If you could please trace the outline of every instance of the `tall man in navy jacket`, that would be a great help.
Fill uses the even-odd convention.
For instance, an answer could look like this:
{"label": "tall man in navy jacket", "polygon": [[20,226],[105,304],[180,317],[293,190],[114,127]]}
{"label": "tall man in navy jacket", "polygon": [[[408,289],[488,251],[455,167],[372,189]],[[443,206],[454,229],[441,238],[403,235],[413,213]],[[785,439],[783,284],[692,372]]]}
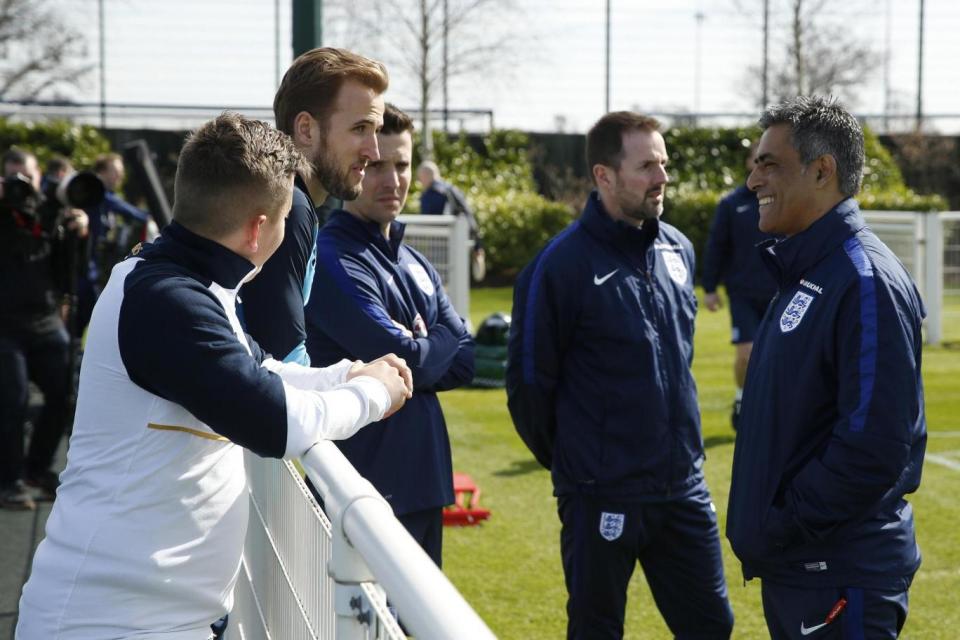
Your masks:
{"label": "tall man in navy jacket", "polygon": [[925,313],[917,289],[897,257],[867,228],[854,197],[860,188],[864,158],[863,134],[857,120],[835,102],[816,97],[800,97],[768,109],[759,120],[764,130],[748,185],[759,197],[761,230],[786,237],[763,245],[761,254],[778,282],[778,292],[758,330],[747,378],[734,459],[726,533],[748,579],[760,577],[764,611],[772,638],[896,638],[907,615],[907,591],[920,562],[911,507],[903,498],[919,486],[926,439],[921,373],[921,321]]}
{"label": "tall man in navy jacket", "polygon": [[328,211],[323,205],[329,196],[348,201],[358,197],[366,165],[379,159],[376,132],[382,125],[383,93],[388,87],[388,74],[382,64],[352,52],[333,48],[317,48],[300,55],[288,69],[275,96],[274,109],[277,128],[288,134],[310,163],[312,171],[297,176],[292,207],[286,220],[284,241],[255,280],[245,285],[241,295],[245,326],[263,348],[281,360],[309,365],[310,361],[305,348],[306,333],[304,307],[310,298],[316,259],[316,240],[318,231]]}
{"label": "tall man in navy jacket", "polygon": [[694,254],[690,241],[677,229],[660,221],[667,178],[667,151],[656,120],[630,112],[614,112],[602,117],[587,134],[587,162],[597,188],[588,198],[581,218],[549,243],[519,277],[515,291],[507,373],[508,406],[518,432],[540,463],[551,470],[561,523],[561,549],[567,586],[568,638],[622,638],[627,585],[639,559],[659,609],[672,633],[679,638],[728,638],[734,625],[723,572],[716,514],[703,475],[704,454],[696,390],[691,371],[696,300],[693,292]]}
{"label": "tall man in navy jacket", "polygon": [[[776,289],[773,278],[763,265],[755,245],[771,237],[758,229],[759,212],[756,195],[745,185],[741,185],[722,199],[717,206],[708,237],[703,266],[704,305],[713,313],[723,305],[717,289],[720,282],[724,283],[729,301],[731,321],[731,341],[735,346],[734,375],[736,386],[732,415],[733,428],[737,427],[743,387],[756,329]],[[747,153],[747,171],[752,170],[756,144]]]}
{"label": "tall man in navy jacket", "polygon": [[412,370],[415,392],[402,411],[337,444],[349,460],[383,494],[402,523],[440,567],[441,561],[443,506],[453,502],[451,453],[447,431],[437,392],[458,387],[471,381],[474,370],[474,345],[471,336],[445,294],[438,273],[422,254],[403,243],[404,225],[395,221],[405,202],[411,178],[413,120],[404,113],[388,103],[378,141],[380,159],[369,163],[360,197],[346,204],[346,210],[334,211],[318,237],[318,264],[314,282],[314,296],[306,308],[308,353],[315,364],[333,363],[344,358],[364,358],[364,354],[395,352],[405,359]]}

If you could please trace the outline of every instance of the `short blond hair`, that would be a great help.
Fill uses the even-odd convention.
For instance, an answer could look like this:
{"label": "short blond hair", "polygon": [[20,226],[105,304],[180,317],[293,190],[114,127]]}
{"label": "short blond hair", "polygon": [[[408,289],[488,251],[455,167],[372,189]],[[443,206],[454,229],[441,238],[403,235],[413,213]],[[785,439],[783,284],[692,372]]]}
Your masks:
{"label": "short blond hair", "polygon": [[270,211],[279,209],[290,191],[290,178],[308,167],[306,160],[287,135],[260,121],[247,118],[236,113],[225,112],[189,135],[180,154],[175,181],[173,219],[194,231],[214,238],[226,236],[240,227],[256,209]]}

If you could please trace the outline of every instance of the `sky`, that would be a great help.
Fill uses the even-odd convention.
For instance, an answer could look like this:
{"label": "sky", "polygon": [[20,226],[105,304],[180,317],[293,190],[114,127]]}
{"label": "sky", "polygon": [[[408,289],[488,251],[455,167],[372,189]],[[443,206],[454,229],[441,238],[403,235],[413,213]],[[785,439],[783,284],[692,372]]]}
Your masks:
{"label": "sky", "polygon": [[[106,102],[154,105],[206,105],[217,108],[258,107],[267,118],[279,77],[291,60],[290,0],[104,0]],[[746,70],[762,60],[762,0],[611,0],[611,109],[635,109],[651,112],[757,112],[756,89]],[[492,12],[476,23],[484,34],[510,33],[512,45],[482,71],[450,80],[450,108],[493,110],[496,125],[533,131],[585,131],[605,110],[605,0],[512,0],[514,10]],[[843,28],[838,47],[853,39],[865,40],[878,52],[877,63],[852,107],[859,113],[882,113],[887,87],[897,109],[912,114],[916,108],[919,0],[828,0],[816,20]],[[954,0],[926,0],[923,101],[926,114],[956,114],[956,118],[931,120],[937,130],[960,132],[960,4]],[[347,11],[371,0],[326,0],[324,45],[344,46],[386,61],[398,53],[386,38],[364,35]],[[96,102],[100,97],[97,3],[92,0],[47,0],[63,7],[62,17],[88,36],[87,57],[94,69],[72,94],[77,101]],[[388,99],[402,107],[418,107],[416,82],[398,65],[392,65]],[[779,56],[787,44],[787,0],[771,0],[771,55]],[[176,128],[191,124],[188,119],[157,116],[149,112],[132,117],[111,116],[108,124]],[[471,129],[485,126],[486,120],[466,120],[463,125]],[[882,60],[889,51],[889,67]]]}

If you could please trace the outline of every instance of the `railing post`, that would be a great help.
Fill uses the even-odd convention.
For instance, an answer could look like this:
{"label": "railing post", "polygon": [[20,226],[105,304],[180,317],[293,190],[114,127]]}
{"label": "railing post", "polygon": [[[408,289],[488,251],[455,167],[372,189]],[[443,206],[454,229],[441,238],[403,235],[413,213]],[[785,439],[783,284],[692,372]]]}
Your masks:
{"label": "railing post", "polygon": [[469,223],[465,215],[454,216],[453,229],[450,245],[450,288],[448,294],[455,309],[463,318],[469,319],[470,273],[473,244],[469,236]]}
{"label": "railing post", "polygon": [[944,257],[943,238],[943,221],[939,212],[930,212],[923,215],[925,246],[925,255],[924,282],[925,303],[928,313],[926,321],[926,343],[931,344],[938,344],[943,338],[942,316],[943,300],[943,261]]}
{"label": "railing post", "polygon": [[371,582],[375,579],[359,552],[352,546],[343,531],[343,517],[347,509],[343,509],[336,516],[332,524],[332,555],[327,568],[328,573],[335,583],[334,590],[334,608],[337,616],[336,629],[336,640],[359,640],[366,637],[365,627],[372,623],[372,614],[369,608],[364,610],[364,596],[360,584],[364,582]]}

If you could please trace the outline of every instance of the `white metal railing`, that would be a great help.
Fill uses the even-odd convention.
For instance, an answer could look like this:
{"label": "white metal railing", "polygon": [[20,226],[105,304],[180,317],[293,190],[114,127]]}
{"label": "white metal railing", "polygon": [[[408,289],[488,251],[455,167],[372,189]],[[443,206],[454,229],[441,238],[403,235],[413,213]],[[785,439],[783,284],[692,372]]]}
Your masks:
{"label": "white metal railing", "polygon": [[945,260],[949,249],[945,242],[946,230],[960,220],[960,212],[930,213],[906,211],[878,211],[868,210],[863,212],[866,221],[870,227],[900,259],[915,281],[924,300],[928,314],[924,324],[926,342],[939,344],[944,334],[944,298]]}
{"label": "white metal railing", "polygon": [[381,638],[401,639],[406,637],[387,605],[387,596],[407,629],[419,638],[494,638],[493,634],[394,516],[388,504],[368,481],[362,478],[333,443],[324,441],[314,446],[300,462],[323,499],[332,521],[319,509],[294,464],[245,454],[250,498],[250,516],[246,544],[228,630],[228,638],[293,640]]}
{"label": "white metal railing", "polygon": [[464,216],[446,215],[400,215],[398,220],[407,225],[403,241],[423,254],[438,271],[447,294],[454,308],[464,318],[469,318],[470,269],[469,254],[471,246],[469,235],[469,223]]}

